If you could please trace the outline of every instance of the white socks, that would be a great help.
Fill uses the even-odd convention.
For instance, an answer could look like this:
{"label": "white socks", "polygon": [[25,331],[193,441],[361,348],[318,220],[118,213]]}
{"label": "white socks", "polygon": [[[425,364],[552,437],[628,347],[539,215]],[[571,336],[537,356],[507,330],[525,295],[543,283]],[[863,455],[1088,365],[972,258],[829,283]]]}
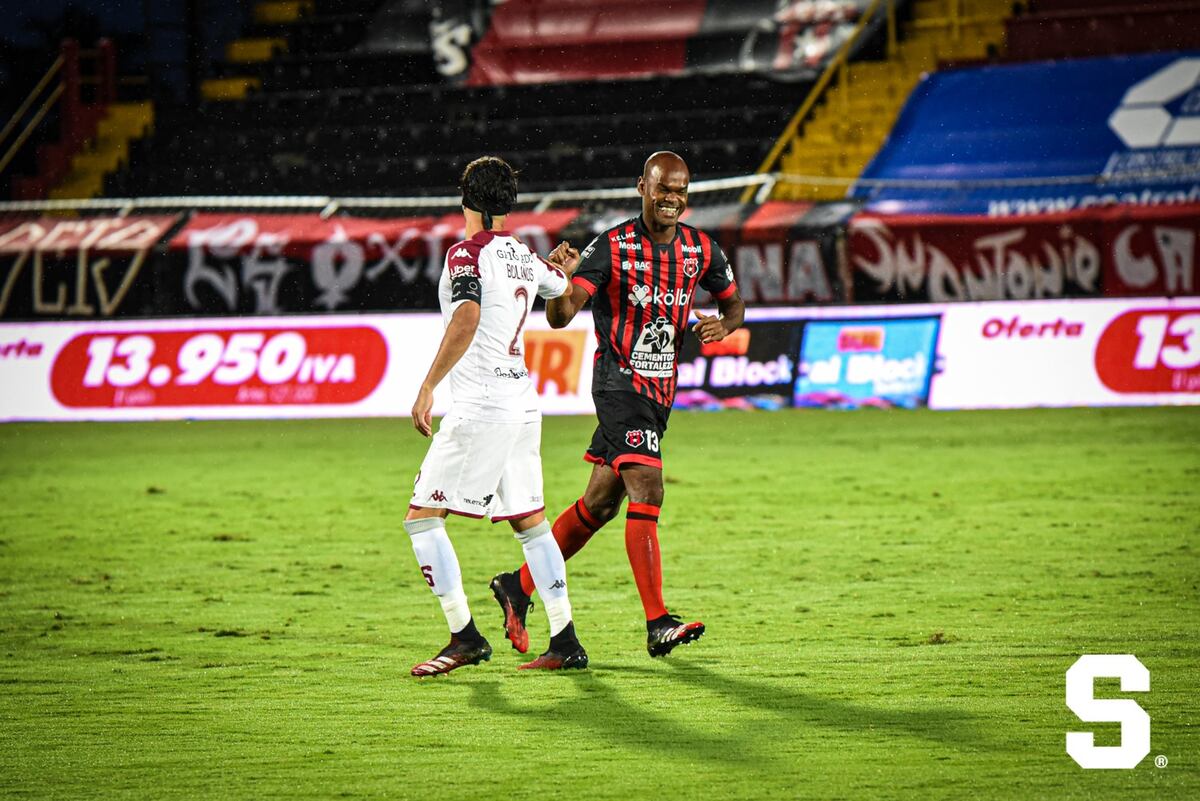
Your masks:
{"label": "white socks", "polygon": [[454,549],[446,533],[444,520],[437,518],[423,518],[404,522],[405,529],[410,535],[414,552],[423,575],[440,602],[452,634],[459,632],[471,621],[471,615],[467,599],[462,587],[461,571]]}
{"label": "white socks", "polygon": [[527,564],[549,619],[551,637],[555,636],[571,622],[572,612],[567,590],[565,564],[560,548],[551,533],[551,526],[547,520],[538,525],[513,535],[521,542]]}

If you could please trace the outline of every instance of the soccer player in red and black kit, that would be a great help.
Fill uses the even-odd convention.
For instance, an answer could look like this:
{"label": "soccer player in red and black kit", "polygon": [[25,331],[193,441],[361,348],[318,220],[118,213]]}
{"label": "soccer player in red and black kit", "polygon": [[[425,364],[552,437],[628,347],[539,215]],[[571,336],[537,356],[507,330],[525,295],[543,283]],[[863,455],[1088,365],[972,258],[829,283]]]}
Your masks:
{"label": "soccer player in red and black kit", "polygon": [[[566,560],[579,551],[597,530],[617,515],[624,496],[629,496],[625,529],[626,549],[647,619],[648,651],[652,657],[665,655],[678,645],[697,640],[705,631],[702,622],[686,623],[668,612],[662,597],[662,575],[657,523],[664,494],[660,450],[676,388],[676,360],[698,286],[709,291],[717,301],[720,315],[697,314],[693,330],[703,343],[719,341],[742,324],[745,309],[724,254],[711,236],[678,221],[686,208],[690,173],[684,161],[672,152],[651,154],[637,183],[643,213],[600,234],[582,252],[565,249],[567,263],[577,262],[570,301],[547,315],[551,327],[563,328],[590,299],[598,347],[594,366],[593,393],[599,423],[584,458],[595,465],[584,495],[557,518],[552,530]],[[534,585],[526,565],[517,572],[498,574],[490,585],[505,614],[505,633],[516,649],[524,654],[530,641],[524,623]]]}

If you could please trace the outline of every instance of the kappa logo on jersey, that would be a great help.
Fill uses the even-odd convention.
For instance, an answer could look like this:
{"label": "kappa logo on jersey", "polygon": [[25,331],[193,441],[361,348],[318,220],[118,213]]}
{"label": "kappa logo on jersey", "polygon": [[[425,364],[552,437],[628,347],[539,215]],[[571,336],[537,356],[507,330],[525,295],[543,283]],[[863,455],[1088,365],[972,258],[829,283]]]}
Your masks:
{"label": "kappa logo on jersey", "polygon": [[436,489],[430,494],[430,500],[438,502],[446,502],[447,498],[445,494],[440,490]]}
{"label": "kappa logo on jersey", "polygon": [[467,249],[461,247],[452,254],[451,258],[471,258],[471,255]]}
{"label": "kappa logo on jersey", "polygon": [[665,292],[660,288],[656,288],[652,291],[650,287],[645,285],[635,285],[628,296],[631,303],[638,307],[647,307],[651,301],[656,304],[668,306],[683,306],[689,302],[690,295],[681,288]]}
{"label": "kappa logo on jersey", "polygon": [[625,435],[626,442],[630,447],[637,448],[641,446],[644,441],[644,431],[640,430],[628,430]]}
{"label": "kappa logo on jersey", "polygon": [[683,271],[686,276],[690,278],[696,276],[700,268],[700,263],[698,258],[694,257],[685,257],[682,262]]}
{"label": "kappa logo on jersey", "polygon": [[643,376],[664,378],[672,376],[674,370],[675,350],[675,328],[666,317],[658,317],[643,328],[634,345],[630,358],[630,364],[634,371]]}

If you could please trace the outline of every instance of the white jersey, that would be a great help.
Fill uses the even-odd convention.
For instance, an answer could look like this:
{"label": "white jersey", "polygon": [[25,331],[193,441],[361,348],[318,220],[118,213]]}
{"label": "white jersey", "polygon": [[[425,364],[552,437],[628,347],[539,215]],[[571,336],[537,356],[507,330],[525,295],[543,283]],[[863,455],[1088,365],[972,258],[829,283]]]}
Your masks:
{"label": "white jersey", "polygon": [[478,328],[468,350],[450,372],[453,411],[463,418],[511,422],[540,419],[540,405],[524,361],[523,330],[535,296],[554,299],[569,290],[569,281],[561,271],[543,260],[512,235],[503,231],[483,231],[450,247],[439,283],[439,301],[444,324],[448,326],[453,313],[463,302],[474,301],[479,303],[481,310]]}

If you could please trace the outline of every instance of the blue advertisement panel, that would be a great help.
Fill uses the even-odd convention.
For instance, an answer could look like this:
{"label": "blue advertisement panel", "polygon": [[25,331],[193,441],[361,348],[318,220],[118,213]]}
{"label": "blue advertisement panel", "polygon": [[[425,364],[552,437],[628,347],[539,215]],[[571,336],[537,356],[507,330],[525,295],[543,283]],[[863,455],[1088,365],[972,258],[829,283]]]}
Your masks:
{"label": "blue advertisement panel", "polygon": [[1117,203],[1152,205],[1200,200],[1200,51],[1002,65],[938,72],[925,77],[910,97],[885,145],[861,176],[865,180],[992,182],[968,189],[947,189],[946,184],[915,187],[857,184],[850,195],[866,201],[866,209],[883,213],[967,213],[1000,216],[1074,210]]}
{"label": "blue advertisement panel", "polygon": [[913,408],[927,405],[940,323],[940,316],[914,318],[810,321],[805,323],[800,351],[800,369],[794,392],[794,404],[800,407],[850,408],[868,407],[891,408]]}

